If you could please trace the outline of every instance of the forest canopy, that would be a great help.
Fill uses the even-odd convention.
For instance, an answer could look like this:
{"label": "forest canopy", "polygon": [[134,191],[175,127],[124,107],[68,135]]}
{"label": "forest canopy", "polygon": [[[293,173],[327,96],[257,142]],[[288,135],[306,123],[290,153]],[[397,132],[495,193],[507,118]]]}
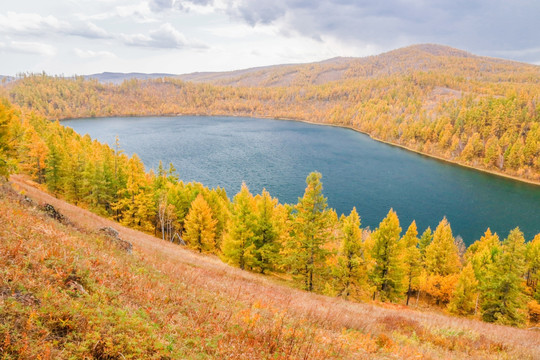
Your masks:
{"label": "forest canopy", "polygon": [[255,116],[296,119],[350,127],[382,140],[455,162],[536,182],[540,181],[540,67],[493,59],[482,58],[458,51],[433,51],[412,47],[374,57],[284,67],[208,83],[194,83],[175,78],[151,80],[128,80],[116,86],[78,77],[71,78],[26,74],[0,88],[6,99],[0,102],[0,173],[4,178],[11,172],[22,172],[54,195],[125,225],[155,235],[166,241],[181,243],[197,251],[216,255],[229,264],[249,271],[276,275],[305,290],[357,301],[414,302],[422,301],[459,315],[477,317],[489,322],[520,326],[540,320],[540,234],[528,240],[517,227],[508,234],[495,234],[488,228],[483,236],[466,248],[452,232],[451,224],[444,217],[435,229],[418,229],[415,222],[403,225],[392,208],[375,230],[362,228],[361,213],[338,214],[328,206],[323,191],[323,174],[314,173],[307,175],[305,192],[296,204],[282,204],[266,191],[253,195],[246,185],[231,199],[222,188],[210,189],[199,183],[183,183],[172,164],[147,173],[138,155],[126,156],[117,142],[113,148],[64,127],[56,120],[77,117],[186,114]]}
{"label": "forest canopy", "polygon": [[295,119],[349,127],[366,133],[374,138],[403,146],[409,149],[473,167],[535,181],[540,181],[540,68],[536,66],[476,56],[450,48],[409,47],[374,57],[359,59],[341,59],[321,63],[275,67],[270,70],[254,70],[245,74],[214,79],[199,78],[200,83],[182,81],[182,77],[147,80],[129,79],[120,84],[101,83],[94,79],[54,77],[45,74],[23,75],[3,88],[6,97],[23,109],[36,112],[50,119],[86,117],[194,114],[205,115],[231,115]]}
{"label": "forest canopy", "polygon": [[55,195],[96,213],[113,219],[126,226],[156,235],[163,240],[184,244],[195,251],[218,255],[225,262],[249,271],[280,276],[299,288],[355,301],[414,302],[422,301],[460,315],[479,317],[485,321],[518,326],[537,321],[540,296],[538,284],[540,270],[540,233],[532,239],[525,239],[523,233],[517,228],[501,236],[487,229],[483,237],[467,248],[453,235],[450,223],[444,217],[435,229],[417,229],[416,223],[400,224],[398,214],[391,209],[375,230],[361,228],[361,216],[354,208],[350,214],[339,215],[326,204],[321,173],[307,175],[305,192],[296,204],[281,204],[266,191],[253,195],[245,184],[231,200],[222,188],[210,189],[199,183],[185,183],[179,179],[175,167],[160,165],[156,172],[146,172],[137,154],[129,157],[122,152],[117,144],[112,148],[37,115],[25,115],[5,101],[0,106],[0,134],[8,145],[2,148],[2,163],[16,164],[18,169],[6,167],[4,171],[18,171],[29,175],[37,184]]}

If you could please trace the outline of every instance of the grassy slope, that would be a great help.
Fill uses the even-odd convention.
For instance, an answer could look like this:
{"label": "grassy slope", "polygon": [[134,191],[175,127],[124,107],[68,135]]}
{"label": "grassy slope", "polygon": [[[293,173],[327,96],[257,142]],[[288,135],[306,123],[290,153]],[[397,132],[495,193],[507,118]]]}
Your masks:
{"label": "grassy slope", "polygon": [[[268,278],[231,268],[213,257],[195,254],[178,246],[126,228],[50,196],[31,186],[21,177],[12,177],[13,185],[39,203],[51,203],[75,225],[67,226],[49,218],[4,187],[0,195],[0,342],[0,358],[90,358],[113,359],[134,358],[253,359],[276,358],[328,359],[415,358],[537,358],[540,353],[540,333],[397,307],[356,304],[308,293],[282,286]],[[123,252],[95,233],[97,228],[111,225],[118,229],[122,238],[133,243],[134,251],[132,255]],[[72,286],[73,281],[82,285],[86,294]]]}

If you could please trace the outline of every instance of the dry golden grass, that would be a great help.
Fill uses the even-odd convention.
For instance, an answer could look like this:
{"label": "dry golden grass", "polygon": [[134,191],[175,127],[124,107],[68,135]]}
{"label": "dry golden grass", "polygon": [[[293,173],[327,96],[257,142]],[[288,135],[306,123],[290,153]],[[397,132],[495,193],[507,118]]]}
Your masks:
{"label": "dry golden grass", "polygon": [[[535,359],[540,358],[540,333],[428,312],[415,311],[399,306],[351,303],[340,299],[312,294],[280,285],[272,279],[227,266],[215,257],[196,254],[179,246],[127,228],[54,198],[30,185],[22,177],[13,176],[12,183],[37,203],[51,203],[75,225],[66,226],[46,217],[34,208],[17,204],[16,196],[0,195],[0,260],[3,269],[0,273],[0,310],[0,322],[15,324],[0,329],[0,358],[59,358],[80,357],[110,359],[118,358],[317,359],[425,358],[430,359]],[[111,226],[120,231],[120,237],[133,243],[133,255],[124,254],[95,233],[102,226]],[[83,285],[88,294],[82,294],[68,285],[70,278]],[[14,339],[28,345],[14,346]]]}

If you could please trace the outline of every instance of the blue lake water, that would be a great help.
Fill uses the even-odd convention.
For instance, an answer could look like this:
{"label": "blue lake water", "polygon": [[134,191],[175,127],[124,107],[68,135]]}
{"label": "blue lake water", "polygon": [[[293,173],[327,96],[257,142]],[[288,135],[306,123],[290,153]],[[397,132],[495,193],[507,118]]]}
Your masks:
{"label": "blue lake water", "polygon": [[375,141],[363,134],[347,129],[280,120],[250,118],[181,116],[177,117],[106,118],[65,120],[61,123],[112,146],[118,134],[122,148],[127,154],[137,153],[148,169],[156,169],[160,159],[167,166],[170,161],[174,164],[182,180],[200,182],[209,187],[223,186],[231,199],[239,190],[243,180],[253,193],[260,193],[264,187],[283,203],[296,203],[303,194],[306,176],[314,170],[323,173],[324,192],[330,206],[340,213],[348,213],[355,205],[360,215],[363,227],[376,228],[391,207],[397,212],[403,231],[415,219],[421,233],[429,225],[433,230],[445,215],[450,222],[455,236],[460,234],[468,245],[479,238],[489,226],[503,238],[517,225],[529,240],[540,231],[540,187],[518,182],[450,164]]}

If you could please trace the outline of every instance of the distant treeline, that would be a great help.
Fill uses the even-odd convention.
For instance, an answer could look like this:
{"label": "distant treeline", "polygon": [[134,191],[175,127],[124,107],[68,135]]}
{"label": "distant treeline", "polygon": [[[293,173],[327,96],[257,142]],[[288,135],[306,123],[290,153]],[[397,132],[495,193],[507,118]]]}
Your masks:
{"label": "distant treeline", "polygon": [[253,196],[245,184],[231,201],[223,189],[209,189],[198,183],[183,183],[171,164],[167,169],[160,164],[157,172],[145,172],[143,164],[136,155],[129,157],[122,153],[118,144],[112,148],[37,115],[25,115],[4,100],[0,105],[0,171],[5,175],[14,170],[27,174],[53,194],[94,212],[114,219],[124,225],[156,235],[167,241],[183,242],[196,251],[215,254],[230,264],[250,271],[278,275],[306,290],[357,301],[376,300],[417,304],[419,299],[459,315],[479,317],[486,321],[512,325],[538,322],[540,315],[540,289],[538,285],[540,274],[540,233],[527,243],[518,227],[511,231],[504,240],[487,229],[483,237],[468,247],[454,237],[449,222],[444,218],[433,232],[429,227],[420,234],[414,221],[403,231],[396,213],[391,209],[376,230],[362,229],[360,215],[353,209],[349,215],[340,215],[329,208],[322,191],[321,173],[312,173],[307,177],[305,193],[296,204],[281,204],[266,191]]}

